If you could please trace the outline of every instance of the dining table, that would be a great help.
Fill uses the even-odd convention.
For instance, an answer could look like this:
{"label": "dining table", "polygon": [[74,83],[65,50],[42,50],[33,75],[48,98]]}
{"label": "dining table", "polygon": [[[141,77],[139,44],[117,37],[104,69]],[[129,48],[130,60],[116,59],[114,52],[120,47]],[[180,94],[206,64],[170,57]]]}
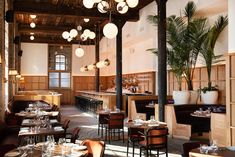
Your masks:
{"label": "dining table", "polygon": [[[45,120],[33,119],[23,119],[21,125],[21,126],[26,127],[31,127],[41,125],[43,125],[44,121]],[[49,119],[49,124],[53,126],[54,126],[58,124],[60,124],[58,120],[56,119]]]}
{"label": "dining table", "polygon": [[163,128],[167,127],[167,124],[164,122],[155,121],[147,120],[149,121],[139,120],[135,121],[137,120],[131,122],[127,122],[126,124],[126,127],[129,128],[143,129],[147,131],[149,129],[153,127],[157,127],[161,128],[165,127]]}
{"label": "dining table", "polygon": [[59,111],[51,111],[49,112],[45,111],[41,111],[37,113],[38,112],[32,111],[20,111],[22,112],[15,113],[15,115],[23,118],[35,118],[37,116],[44,116],[57,117],[59,115]]}
{"label": "dining table", "polygon": [[[45,147],[42,145],[45,145],[45,142],[39,142],[41,143],[37,143],[31,151],[26,147],[28,146],[19,147],[10,151],[6,153],[4,157],[13,157],[13,156],[17,157],[21,156],[28,157],[40,157],[44,156],[47,157],[51,156],[55,157],[62,156],[80,157],[84,157],[88,155],[88,151],[86,146],[79,146],[81,145],[71,143],[59,144],[54,145],[54,146],[51,150],[49,155],[44,154],[45,150]],[[22,150],[25,149],[27,150]],[[26,148],[23,148],[24,147]]]}
{"label": "dining table", "polygon": [[234,149],[235,147],[217,147],[219,148],[215,151],[208,151],[207,153],[200,151],[200,148],[196,148],[191,150],[189,153],[189,157],[235,157],[235,149]]}

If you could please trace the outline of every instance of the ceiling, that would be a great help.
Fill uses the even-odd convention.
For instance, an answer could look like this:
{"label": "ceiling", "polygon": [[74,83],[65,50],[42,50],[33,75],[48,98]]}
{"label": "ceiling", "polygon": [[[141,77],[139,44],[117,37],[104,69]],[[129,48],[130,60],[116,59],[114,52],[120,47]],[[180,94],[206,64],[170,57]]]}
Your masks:
{"label": "ceiling", "polygon": [[[109,19],[109,13],[102,14],[97,10],[96,6],[91,9],[88,9],[83,6],[82,0],[14,0],[13,4],[13,8],[17,25],[18,23],[18,32],[22,42],[48,43],[59,44],[94,44],[94,40],[81,41],[80,37],[77,37],[70,42],[62,38],[62,33],[65,31],[69,31],[74,28],[76,29],[78,25],[82,26],[83,30],[87,28],[93,31],[101,32],[99,39],[103,36],[102,31],[103,26],[107,23]],[[138,6],[134,8],[130,8],[126,14],[121,14],[115,11],[112,12],[112,20],[119,19],[126,21],[139,21],[139,10],[155,0],[139,0]],[[33,22],[36,24],[36,28],[30,28],[30,23]],[[34,33],[35,40],[30,40],[30,33]],[[33,14],[38,16],[34,20],[29,16]],[[89,18],[90,20],[88,23],[84,22],[84,18]],[[108,1],[113,1],[110,3],[114,3],[114,0],[105,0]],[[81,35],[82,31],[79,32]]]}

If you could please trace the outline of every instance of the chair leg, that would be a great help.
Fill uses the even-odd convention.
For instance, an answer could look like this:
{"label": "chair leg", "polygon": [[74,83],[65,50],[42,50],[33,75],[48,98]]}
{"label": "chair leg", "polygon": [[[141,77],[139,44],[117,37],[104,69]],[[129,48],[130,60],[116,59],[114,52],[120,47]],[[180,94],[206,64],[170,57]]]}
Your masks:
{"label": "chair leg", "polygon": [[157,148],[157,157],[159,157],[159,150]]}
{"label": "chair leg", "polygon": [[129,138],[127,141],[127,157],[128,157],[129,149]]}
{"label": "chair leg", "polygon": [[140,157],[142,156],[142,148],[140,146]]}
{"label": "chair leg", "polygon": [[125,143],[124,134],[124,130],[122,130],[122,133],[123,143]]}
{"label": "chair leg", "polygon": [[148,148],[146,148],[146,157],[148,157]]}
{"label": "chair leg", "polygon": [[98,136],[100,132],[100,124],[98,124]]}
{"label": "chair leg", "polygon": [[136,143],[132,142],[133,152],[132,151],[132,156],[134,157],[134,153],[135,145],[134,144]]}
{"label": "chair leg", "polygon": [[107,141],[107,135],[108,137],[107,133],[108,135],[107,129],[106,127],[105,130],[105,141]]}
{"label": "chair leg", "polygon": [[109,132],[109,143],[110,145],[111,136],[110,135],[112,135],[112,130],[110,131],[109,129],[108,134]]}

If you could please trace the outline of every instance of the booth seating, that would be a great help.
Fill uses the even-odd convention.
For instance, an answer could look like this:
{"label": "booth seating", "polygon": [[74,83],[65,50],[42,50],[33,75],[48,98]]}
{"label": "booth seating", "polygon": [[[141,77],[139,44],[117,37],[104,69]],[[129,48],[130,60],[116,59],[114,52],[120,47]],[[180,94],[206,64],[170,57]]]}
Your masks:
{"label": "booth seating", "polygon": [[79,95],[80,96],[75,96],[75,103],[78,108],[83,111],[87,112],[91,112],[96,113],[97,109],[101,108],[103,103],[103,101],[87,97]]}
{"label": "booth seating", "polygon": [[205,105],[201,104],[189,104],[175,105],[171,104],[173,105],[166,105],[165,108],[165,120],[169,128],[169,134],[173,136],[173,137],[177,137],[185,139],[190,139],[192,134],[194,133],[198,133],[209,132],[210,130],[210,119],[209,117],[205,118],[195,117],[191,116],[190,114],[197,110],[201,108],[206,111],[209,107],[213,112],[221,112],[221,113],[225,112],[225,106],[217,104],[209,104]]}

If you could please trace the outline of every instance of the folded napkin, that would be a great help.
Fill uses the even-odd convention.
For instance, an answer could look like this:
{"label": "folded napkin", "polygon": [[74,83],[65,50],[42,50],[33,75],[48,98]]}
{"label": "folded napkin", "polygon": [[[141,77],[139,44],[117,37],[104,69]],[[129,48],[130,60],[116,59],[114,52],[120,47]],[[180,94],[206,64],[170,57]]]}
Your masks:
{"label": "folded napkin", "polygon": [[56,123],[59,122],[55,119],[52,119],[51,118],[50,123]]}
{"label": "folded napkin", "polygon": [[30,123],[30,119],[24,119],[22,123],[25,124],[26,123]]}
{"label": "folded napkin", "polygon": [[58,131],[65,130],[60,126],[56,126],[58,127],[54,127],[55,132],[56,131]]}

